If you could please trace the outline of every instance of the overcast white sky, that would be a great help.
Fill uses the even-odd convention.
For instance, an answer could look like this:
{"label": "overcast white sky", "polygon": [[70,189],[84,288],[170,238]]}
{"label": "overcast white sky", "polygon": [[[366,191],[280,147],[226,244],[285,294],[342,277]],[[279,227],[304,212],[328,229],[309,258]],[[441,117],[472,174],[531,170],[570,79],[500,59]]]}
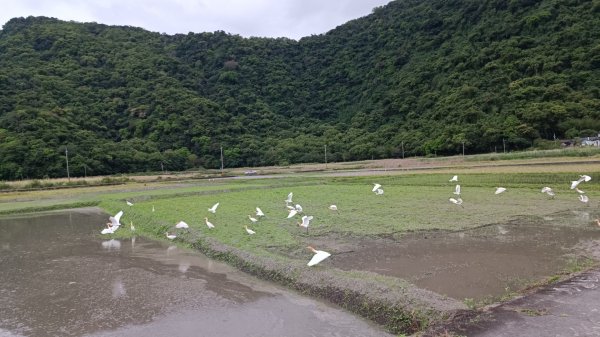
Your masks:
{"label": "overcast white sky", "polygon": [[151,31],[170,34],[194,32],[212,32],[218,30],[247,37],[253,36],[264,37],[286,37],[296,39],[314,34],[324,33],[350,20],[370,14],[372,8],[386,4],[391,0],[0,0],[0,26],[4,24],[13,17],[42,16],[54,17],[63,20],[71,20],[81,22],[94,22],[112,25],[126,25],[140,27]]}

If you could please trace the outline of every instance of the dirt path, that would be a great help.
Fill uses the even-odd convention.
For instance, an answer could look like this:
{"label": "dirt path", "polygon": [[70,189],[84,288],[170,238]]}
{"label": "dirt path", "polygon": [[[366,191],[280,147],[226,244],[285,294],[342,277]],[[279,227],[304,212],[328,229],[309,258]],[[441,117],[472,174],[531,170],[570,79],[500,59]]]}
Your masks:
{"label": "dirt path", "polygon": [[600,336],[600,269],[584,273],[570,280],[550,286],[535,293],[509,302],[490,310],[482,320],[457,333],[471,337],[534,336]]}

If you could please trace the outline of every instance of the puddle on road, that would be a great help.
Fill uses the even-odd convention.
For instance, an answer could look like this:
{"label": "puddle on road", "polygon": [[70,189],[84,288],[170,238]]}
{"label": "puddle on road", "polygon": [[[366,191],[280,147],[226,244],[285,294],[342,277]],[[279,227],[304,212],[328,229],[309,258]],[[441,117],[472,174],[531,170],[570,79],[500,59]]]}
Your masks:
{"label": "puddle on road", "polygon": [[[431,232],[406,235],[396,241],[386,240],[361,240],[352,247],[353,252],[338,255],[330,262],[336,267],[347,270],[357,269],[369,271],[405,279],[418,286],[461,300],[467,298],[479,300],[492,296],[498,296],[510,291],[518,290],[528,283],[539,280],[565,269],[578,251],[576,247],[593,246],[588,243],[600,239],[600,229],[590,221],[594,216],[585,210],[566,213],[556,214],[542,218],[525,218],[502,225],[498,224],[460,232]],[[595,255],[588,252],[588,256]]]}

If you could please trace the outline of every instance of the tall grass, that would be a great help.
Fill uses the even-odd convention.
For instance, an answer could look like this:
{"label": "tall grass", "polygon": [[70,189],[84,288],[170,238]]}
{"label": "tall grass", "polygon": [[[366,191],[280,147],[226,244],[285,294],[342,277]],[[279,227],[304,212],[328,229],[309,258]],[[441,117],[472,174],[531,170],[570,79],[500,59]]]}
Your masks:
{"label": "tall grass", "polygon": [[543,150],[532,150],[515,152],[501,153],[494,153],[475,155],[466,156],[464,161],[489,161],[506,160],[529,159],[541,158],[560,157],[591,157],[600,155],[600,148],[594,147],[571,147],[571,148]]}

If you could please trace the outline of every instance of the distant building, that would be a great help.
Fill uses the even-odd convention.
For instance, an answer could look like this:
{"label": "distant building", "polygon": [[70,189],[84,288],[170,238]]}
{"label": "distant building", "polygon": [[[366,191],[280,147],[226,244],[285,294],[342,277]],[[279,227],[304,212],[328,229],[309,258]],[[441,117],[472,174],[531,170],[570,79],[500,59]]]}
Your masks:
{"label": "distant building", "polygon": [[589,146],[600,147],[600,135],[599,133],[597,137],[586,137],[581,139],[581,146]]}

